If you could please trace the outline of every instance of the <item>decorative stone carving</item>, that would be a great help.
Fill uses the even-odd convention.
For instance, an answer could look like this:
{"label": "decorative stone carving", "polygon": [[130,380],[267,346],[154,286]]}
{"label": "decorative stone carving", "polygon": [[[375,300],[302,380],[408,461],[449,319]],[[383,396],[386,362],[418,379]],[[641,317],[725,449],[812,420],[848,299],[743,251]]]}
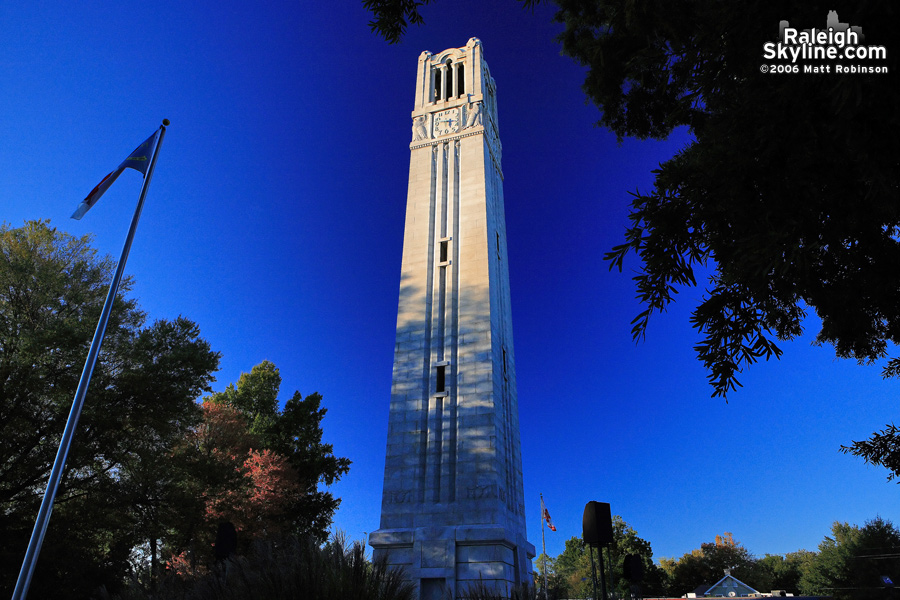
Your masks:
{"label": "decorative stone carving", "polygon": [[466,121],[464,129],[482,125],[481,101],[473,103],[469,103],[466,107]]}
{"label": "decorative stone carving", "polygon": [[421,115],[413,118],[412,133],[413,131],[413,142],[428,139],[429,137],[427,125],[427,115]]}
{"label": "decorative stone carving", "polygon": [[396,504],[413,502],[413,494],[412,490],[401,490],[397,491],[386,491],[386,499],[388,504]]}
{"label": "decorative stone carving", "polygon": [[475,499],[496,498],[497,496],[496,486],[492,483],[487,485],[476,485],[467,487],[467,499]]}
{"label": "decorative stone carving", "polygon": [[487,136],[492,153],[499,169],[502,153],[502,145],[497,134],[496,128],[493,122],[489,117],[487,126],[485,126],[485,135]]}

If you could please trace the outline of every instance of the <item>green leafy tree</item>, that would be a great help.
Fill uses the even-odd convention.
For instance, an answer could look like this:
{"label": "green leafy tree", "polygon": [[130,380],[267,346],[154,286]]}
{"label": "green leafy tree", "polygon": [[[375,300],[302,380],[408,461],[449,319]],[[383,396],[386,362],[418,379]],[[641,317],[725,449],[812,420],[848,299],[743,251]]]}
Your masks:
{"label": "green leafy tree", "polygon": [[[175,442],[185,434],[197,417],[196,398],[207,388],[220,359],[189,320],[159,321],[144,328],[145,316],[127,295],[131,283],[126,277],[113,307],[103,347],[88,393],[30,591],[35,598],[83,598],[102,584],[113,590],[130,570],[131,549],[156,537],[160,489],[166,486],[163,469],[153,472],[149,465],[164,465]],[[0,588],[12,589],[21,563],[112,274],[114,263],[108,258],[98,258],[88,236],[77,238],[53,229],[48,222],[31,221],[18,228],[0,225],[0,527],[5,541],[0,546]]]}
{"label": "green leafy tree", "polygon": [[251,433],[258,437],[263,448],[277,452],[286,457],[297,473],[299,485],[294,504],[289,512],[293,519],[293,532],[300,534],[307,534],[324,540],[333,515],[340,502],[330,492],[319,489],[319,485],[329,486],[350,470],[350,459],[334,456],[332,445],[322,442],[323,433],[321,425],[327,410],[321,407],[322,396],[315,392],[305,398],[297,391],[279,412],[277,397],[282,381],[276,365],[265,360],[247,373],[243,373],[236,386],[232,384],[223,392],[209,396],[210,402],[226,404],[241,412],[249,420]]}
{"label": "green leafy tree", "polygon": [[867,600],[887,597],[889,591],[881,577],[886,575],[895,583],[900,575],[900,531],[889,521],[878,517],[869,521],[862,527],[836,522],[832,526],[832,536],[827,536],[819,546],[819,553],[812,558],[800,579],[800,592],[806,595],[832,596],[837,600]]}
{"label": "green leafy tree", "polygon": [[[400,42],[409,25],[422,25],[426,22],[419,10],[420,7],[431,3],[434,0],[362,0],[363,5],[371,12],[374,18],[369,23],[370,29],[391,44]],[[517,0],[526,8],[532,8],[542,0]]]}
{"label": "green leafy tree", "polygon": [[419,12],[419,7],[429,3],[431,0],[363,0],[363,4],[375,17],[370,23],[370,28],[391,43],[399,43],[409,24],[420,25],[424,23],[424,19]]}
{"label": "green leafy tree", "polygon": [[[591,566],[589,550],[578,537],[573,537],[565,541],[564,551],[555,559],[555,571],[565,582],[567,597],[572,598],[582,598],[593,597],[593,591],[591,577]],[[595,562],[597,559],[597,551],[593,552]]]}
{"label": "green leafy tree", "polygon": [[205,572],[214,560],[214,543],[220,522],[230,522],[237,530],[240,554],[249,549],[253,541],[266,538],[276,539],[289,532],[293,523],[292,509],[299,493],[298,475],[284,455],[262,448],[260,438],[252,433],[246,416],[228,404],[207,401],[202,404],[202,420],[188,434],[174,452],[175,462],[180,465],[178,491],[187,501],[178,508],[165,540],[165,552],[171,565],[188,565],[191,573]]}
{"label": "green leafy tree", "polygon": [[[693,312],[692,322],[705,338],[695,347],[707,369],[715,395],[724,395],[738,385],[737,372],[758,359],[781,355],[775,342],[800,336],[807,308],[814,309],[822,321],[817,341],[832,344],[838,356],[867,362],[885,357],[888,345],[900,341],[900,294],[891,274],[900,260],[900,215],[895,202],[900,176],[895,150],[900,123],[895,110],[898,88],[889,76],[773,78],[760,72],[762,44],[775,39],[782,18],[800,26],[817,26],[827,18],[824,9],[801,4],[633,3],[626,1],[560,0],[558,17],[567,27],[561,37],[564,52],[589,68],[583,89],[602,111],[600,123],[622,137],[663,138],[679,127],[687,128],[694,142],[658,169],[653,190],[634,194],[626,241],[606,256],[620,270],[627,254],[634,252],[642,263],[635,281],[645,309],[634,321],[633,335],[643,337],[652,314],[665,310],[679,287],[696,285],[695,267],[710,269],[707,292]],[[864,26],[869,40],[887,39],[898,18],[887,2],[870,2],[843,13]],[[900,361],[888,361],[886,375],[897,374]]]}
{"label": "green leafy tree", "polygon": [[887,480],[891,481],[900,475],[900,430],[892,423],[887,425],[882,431],[874,433],[869,439],[858,441],[854,441],[851,446],[841,446],[841,451],[850,454],[863,458],[866,463],[887,468],[888,470]]}
{"label": "green leafy tree", "polygon": [[166,537],[168,528],[189,505],[183,487],[185,474],[184,465],[174,459],[175,449],[200,419],[200,411],[195,401],[204,391],[209,391],[212,375],[218,366],[219,355],[210,351],[208,343],[199,337],[199,328],[189,320],[180,317],[173,321],[158,321],[138,334],[126,364],[118,378],[119,401],[127,397],[139,398],[145,408],[129,422],[132,432],[118,462],[116,485],[128,506],[137,539],[141,544],[146,543],[149,550],[151,580],[159,573],[159,542]]}
{"label": "green leafy tree", "polygon": [[716,536],[715,542],[701,544],[700,548],[684,555],[677,561],[668,561],[661,566],[669,576],[668,595],[680,596],[693,591],[701,585],[712,584],[724,577],[727,569],[738,579],[760,591],[771,585],[765,571],[758,568],[757,562],[747,549],[735,541],[731,533]]}
{"label": "green leafy tree", "polygon": [[795,595],[799,595],[800,585],[800,580],[810,563],[815,558],[815,553],[803,550],[783,555],[775,555],[767,554],[757,562],[759,571],[768,583],[765,587],[753,586],[761,592],[766,592],[772,590],[782,590]]}
{"label": "green leafy tree", "polygon": [[678,559],[661,559],[660,566],[667,573],[668,591],[669,596],[681,596],[693,591],[700,585],[713,582],[710,578],[710,570],[703,565],[703,558],[701,549],[695,549]]}
{"label": "green leafy tree", "polygon": [[[536,598],[551,600],[557,600],[568,597],[567,592],[567,584],[564,578],[557,572],[555,559],[541,552],[534,561],[533,580],[533,584]],[[546,579],[547,585],[545,594],[544,581],[544,573],[546,569]]]}
{"label": "green leafy tree", "polygon": [[662,596],[665,591],[665,574],[653,561],[653,551],[650,543],[638,536],[637,532],[618,515],[614,515],[612,519],[613,533],[613,542],[604,553],[605,559],[611,570],[612,578],[612,588],[618,598],[629,598],[631,594],[632,583],[625,578],[625,560],[628,555],[636,555],[640,560],[642,575],[640,582],[636,582],[643,596]]}
{"label": "green leafy tree", "polygon": [[[632,593],[631,584],[624,576],[624,565],[626,556],[632,554],[638,556],[643,569],[643,576],[638,584],[643,595],[648,596],[659,596],[665,593],[665,574],[660,567],[654,564],[652,557],[653,553],[650,543],[638,536],[637,532],[618,515],[612,515],[613,543],[603,549],[603,560],[608,590],[618,598],[630,598]],[[584,598],[592,596],[593,590],[590,554],[590,549],[584,546],[580,538],[573,537],[566,541],[564,551],[554,560],[554,572],[565,584],[568,597]],[[600,560],[598,551],[594,549],[593,554],[597,570],[598,586],[600,574]]]}
{"label": "green leafy tree", "polygon": [[249,419],[251,431],[255,434],[265,434],[271,428],[278,410],[278,403],[277,398],[281,383],[280,373],[276,366],[269,361],[264,361],[258,365],[254,366],[250,373],[242,373],[236,385],[230,383],[224,392],[214,394],[209,397],[212,402],[228,404],[239,411]]}

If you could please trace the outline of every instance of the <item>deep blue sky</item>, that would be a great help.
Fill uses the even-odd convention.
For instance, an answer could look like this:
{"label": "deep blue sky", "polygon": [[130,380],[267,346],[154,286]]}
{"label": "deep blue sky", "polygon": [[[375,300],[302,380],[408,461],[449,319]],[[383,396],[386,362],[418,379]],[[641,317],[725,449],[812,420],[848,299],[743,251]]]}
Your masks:
{"label": "deep blue sky", "polygon": [[325,439],[354,465],[332,492],[344,498],[334,524],[355,539],[378,528],[406,193],[416,61],[420,52],[463,46],[472,35],[480,38],[498,89],[529,539],[540,548],[539,493],[543,493],[559,532],[547,534],[547,550],[556,556],[568,537],[580,535],[582,506],[589,500],[607,501],[652,545],[656,556],[680,556],[728,530],[755,555],[816,548],[836,519],[860,524],[876,515],[896,520],[898,487],[885,481],[886,472],[839,453],[840,444],[865,437],[894,418],[898,383],[881,381],[878,369],[835,360],[831,348],[811,346],[817,324],[811,320],[807,336],[784,346],[784,359],[750,368],[728,403],[714,398],[691,348],[699,337],[688,327],[688,311],[703,289],[685,290],[678,305],[652,322],[644,344],[631,341],[629,320],[639,311],[629,273],[609,273],[601,254],[622,240],[631,190],[650,188],[651,170],[686,143],[682,135],[661,143],[616,142],[580,90],[584,70],[560,54],[550,5],[526,12],[514,1],[440,0],[423,10],[427,25],[409,30],[403,43],[391,47],[368,30],[369,16],[357,0],[330,2],[6,2],[0,10],[0,220],[19,226],[25,219],[51,219],[54,226],[76,235],[91,233],[100,252],[118,256],[140,187],[140,175],[128,170],[80,223],[68,218],[80,200],[166,117],[171,120],[127,270],[136,278],[135,294],[151,318],[191,317],[223,358],[217,391],[266,358],[283,373],[282,399],[319,390],[327,410]]}

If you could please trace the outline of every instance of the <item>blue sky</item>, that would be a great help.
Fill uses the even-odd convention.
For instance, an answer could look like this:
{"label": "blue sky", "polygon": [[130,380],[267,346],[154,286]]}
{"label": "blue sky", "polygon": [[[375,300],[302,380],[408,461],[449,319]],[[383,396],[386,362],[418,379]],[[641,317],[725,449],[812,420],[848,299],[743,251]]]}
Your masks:
{"label": "blue sky", "polygon": [[134,293],[151,319],[189,316],[223,357],[217,391],[266,358],[282,369],[282,398],[318,391],[324,395],[326,440],[354,465],[332,492],[344,499],[334,524],[357,540],[378,527],[401,255],[416,61],[420,52],[463,46],[470,37],[479,37],[498,88],[524,475],[529,538],[540,548],[539,493],[543,495],[559,532],[547,534],[547,553],[557,555],[568,537],[580,535],[582,509],[588,500],[608,501],[653,547],[656,556],[680,556],[728,530],[755,555],[815,548],[836,520],[860,524],[876,515],[897,520],[897,486],[885,481],[886,472],[839,453],[840,444],[863,438],[894,418],[898,383],[881,381],[878,368],[835,359],[831,348],[811,345],[817,326],[811,318],[806,336],[784,346],[784,359],[754,366],[741,376],[744,386],[726,402],[714,398],[692,349],[699,336],[688,325],[689,310],[703,289],[686,289],[668,313],[652,321],[644,344],[631,341],[629,320],[640,311],[628,273],[609,272],[601,254],[622,240],[631,190],[650,188],[651,170],[687,143],[682,134],[663,142],[623,142],[595,125],[600,113],[581,94],[583,70],[559,52],[551,5],[527,12],[515,1],[440,0],[423,10],[426,26],[410,29],[402,43],[391,47],[368,30],[369,16],[357,0],[332,2],[5,2],[0,14],[0,220],[19,226],[25,219],[50,219],[55,227],[76,235],[92,233],[99,251],[118,257],[140,187],[140,175],[128,170],[80,223],[68,218],[81,199],[166,118],[171,120],[126,272],[137,278]]}

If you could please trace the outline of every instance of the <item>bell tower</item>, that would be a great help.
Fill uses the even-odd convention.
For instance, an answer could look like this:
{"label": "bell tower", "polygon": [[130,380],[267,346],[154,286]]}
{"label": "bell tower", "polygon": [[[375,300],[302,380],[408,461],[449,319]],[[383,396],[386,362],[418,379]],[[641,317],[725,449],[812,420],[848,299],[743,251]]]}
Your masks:
{"label": "bell tower", "polygon": [[390,565],[403,566],[423,600],[457,598],[470,585],[481,581],[508,597],[514,586],[529,582],[534,548],[526,539],[505,220],[495,82],[483,60],[481,41],[472,37],[464,47],[419,55],[412,123],[411,156],[380,529],[369,535],[376,559],[385,555]]}

